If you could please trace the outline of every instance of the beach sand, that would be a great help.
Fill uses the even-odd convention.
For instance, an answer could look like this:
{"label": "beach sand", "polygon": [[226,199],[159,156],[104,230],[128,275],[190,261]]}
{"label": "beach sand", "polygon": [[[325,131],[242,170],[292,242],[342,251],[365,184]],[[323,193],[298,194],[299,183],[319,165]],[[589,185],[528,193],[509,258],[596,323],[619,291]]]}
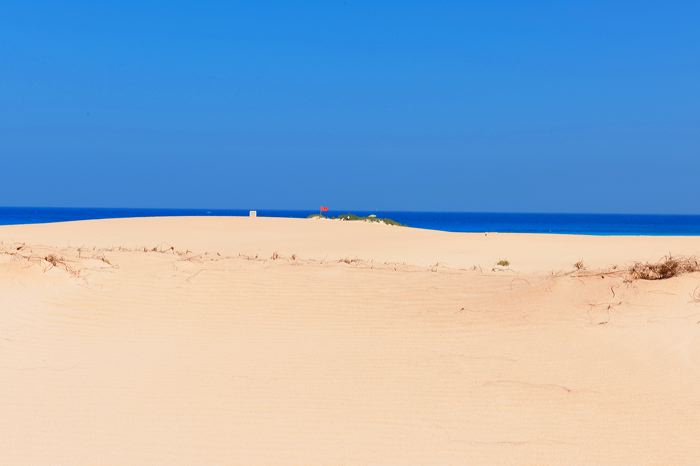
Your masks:
{"label": "beach sand", "polygon": [[[0,227],[0,465],[298,465],[302,464],[697,465],[700,459],[700,273],[656,281],[629,281],[624,269],[636,261],[655,261],[668,254],[700,256],[700,238],[555,236],[549,235],[448,233],[357,222],[260,218],[143,218]],[[509,267],[496,267],[498,260],[509,260]],[[585,269],[573,267],[581,259]]]}

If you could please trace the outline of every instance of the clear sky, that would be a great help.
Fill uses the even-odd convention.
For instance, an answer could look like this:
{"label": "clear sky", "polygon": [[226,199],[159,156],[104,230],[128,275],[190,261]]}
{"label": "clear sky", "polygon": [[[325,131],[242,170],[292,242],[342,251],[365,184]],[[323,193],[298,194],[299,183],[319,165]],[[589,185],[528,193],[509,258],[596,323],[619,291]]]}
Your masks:
{"label": "clear sky", "polygon": [[700,213],[700,1],[390,1],[176,1],[123,0],[115,2],[2,0],[0,14],[0,205],[142,207],[263,208],[315,208],[322,203],[338,209],[580,212]]}

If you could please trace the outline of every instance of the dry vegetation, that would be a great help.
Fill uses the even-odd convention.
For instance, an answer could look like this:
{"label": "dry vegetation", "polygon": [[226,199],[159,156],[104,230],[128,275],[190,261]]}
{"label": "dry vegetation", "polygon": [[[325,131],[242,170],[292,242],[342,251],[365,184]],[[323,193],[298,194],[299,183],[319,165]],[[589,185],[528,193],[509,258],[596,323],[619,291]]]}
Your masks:
{"label": "dry vegetation", "polygon": [[[81,276],[82,269],[86,267],[82,260],[92,260],[99,261],[111,268],[119,268],[105,253],[114,252],[130,253],[137,252],[171,254],[179,257],[180,261],[200,262],[234,258],[258,261],[267,260],[257,255],[249,255],[240,253],[235,256],[224,256],[219,252],[203,252],[196,254],[190,250],[180,250],[171,245],[166,245],[131,248],[121,246],[106,248],[78,248],[74,250],[69,248],[58,251],[48,247],[32,246],[22,243],[8,245],[0,243],[0,254],[27,261],[38,265],[42,264],[45,272],[53,268],[61,269],[76,277]],[[638,262],[628,267],[620,267],[616,265],[603,269],[594,269],[589,271],[582,258],[573,264],[574,270],[565,274],[580,278],[595,276],[619,276],[627,282],[638,280],[663,280],[681,275],[700,271],[700,260],[695,256],[677,256],[667,255],[657,262]],[[406,264],[391,263],[375,264],[356,257],[342,257],[330,261],[355,266],[366,266],[370,268],[407,269]],[[268,260],[277,261],[285,259],[290,262],[299,262],[299,256],[295,253],[285,257],[275,250],[270,255]],[[497,272],[508,268],[512,264],[506,259],[500,259],[491,271]],[[443,264],[436,263],[426,269],[433,272],[451,269]],[[691,297],[692,302],[700,302],[700,291],[696,290]],[[322,264],[326,261],[305,260],[304,263],[318,263]],[[484,272],[480,266],[474,265],[471,270]]]}
{"label": "dry vegetation", "polygon": [[695,288],[691,294],[690,298],[691,298],[690,302],[698,304],[700,304],[700,286],[699,286]]}
{"label": "dry vegetation", "polygon": [[80,273],[80,270],[68,264],[68,261],[63,257],[59,256],[55,254],[49,254],[43,258],[43,259],[51,265],[51,267],[58,267],[63,269],[70,274],[77,277]]}
{"label": "dry vegetation", "polygon": [[700,272],[700,263],[696,257],[674,257],[670,255],[655,263],[635,263],[629,270],[630,279],[635,280],[661,280],[670,278],[687,273]]}

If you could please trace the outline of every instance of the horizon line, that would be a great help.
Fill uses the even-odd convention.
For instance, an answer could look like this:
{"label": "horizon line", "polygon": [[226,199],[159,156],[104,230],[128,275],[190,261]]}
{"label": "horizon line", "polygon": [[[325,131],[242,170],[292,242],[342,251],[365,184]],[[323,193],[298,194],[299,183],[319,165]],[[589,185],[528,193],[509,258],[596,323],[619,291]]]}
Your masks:
{"label": "horizon line", "polygon": [[[354,212],[401,213],[430,213],[453,214],[501,214],[524,215],[575,215],[630,216],[662,216],[695,217],[700,216],[700,213],[657,213],[603,212],[569,212],[521,211],[455,210],[390,210],[357,208],[353,209],[343,208],[330,208],[330,212],[350,213]],[[77,210],[126,210],[204,211],[216,212],[235,211],[249,211],[254,210],[258,211],[287,212],[317,212],[318,208],[264,208],[219,207],[215,208],[197,207],[117,207],[59,206],[0,206],[0,209],[34,209]]]}

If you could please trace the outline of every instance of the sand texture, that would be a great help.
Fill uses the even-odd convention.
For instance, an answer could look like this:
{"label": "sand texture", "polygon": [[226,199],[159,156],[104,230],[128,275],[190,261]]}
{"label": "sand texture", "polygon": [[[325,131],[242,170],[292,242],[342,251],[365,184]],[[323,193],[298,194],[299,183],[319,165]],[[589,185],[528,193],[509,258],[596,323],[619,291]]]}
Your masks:
{"label": "sand texture", "polygon": [[[700,238],[616,237],[447,233],[358,222],[256,218],[146,218],[0,227],[0,464],[5,465],[539,465],[700,465],[700,273],[691,273],[664,281],[630,280],[625,271],[634,261],[655,261],[668,254],[700,256]],[[509,260],[508,267],[495,266],[499,260]]]}

